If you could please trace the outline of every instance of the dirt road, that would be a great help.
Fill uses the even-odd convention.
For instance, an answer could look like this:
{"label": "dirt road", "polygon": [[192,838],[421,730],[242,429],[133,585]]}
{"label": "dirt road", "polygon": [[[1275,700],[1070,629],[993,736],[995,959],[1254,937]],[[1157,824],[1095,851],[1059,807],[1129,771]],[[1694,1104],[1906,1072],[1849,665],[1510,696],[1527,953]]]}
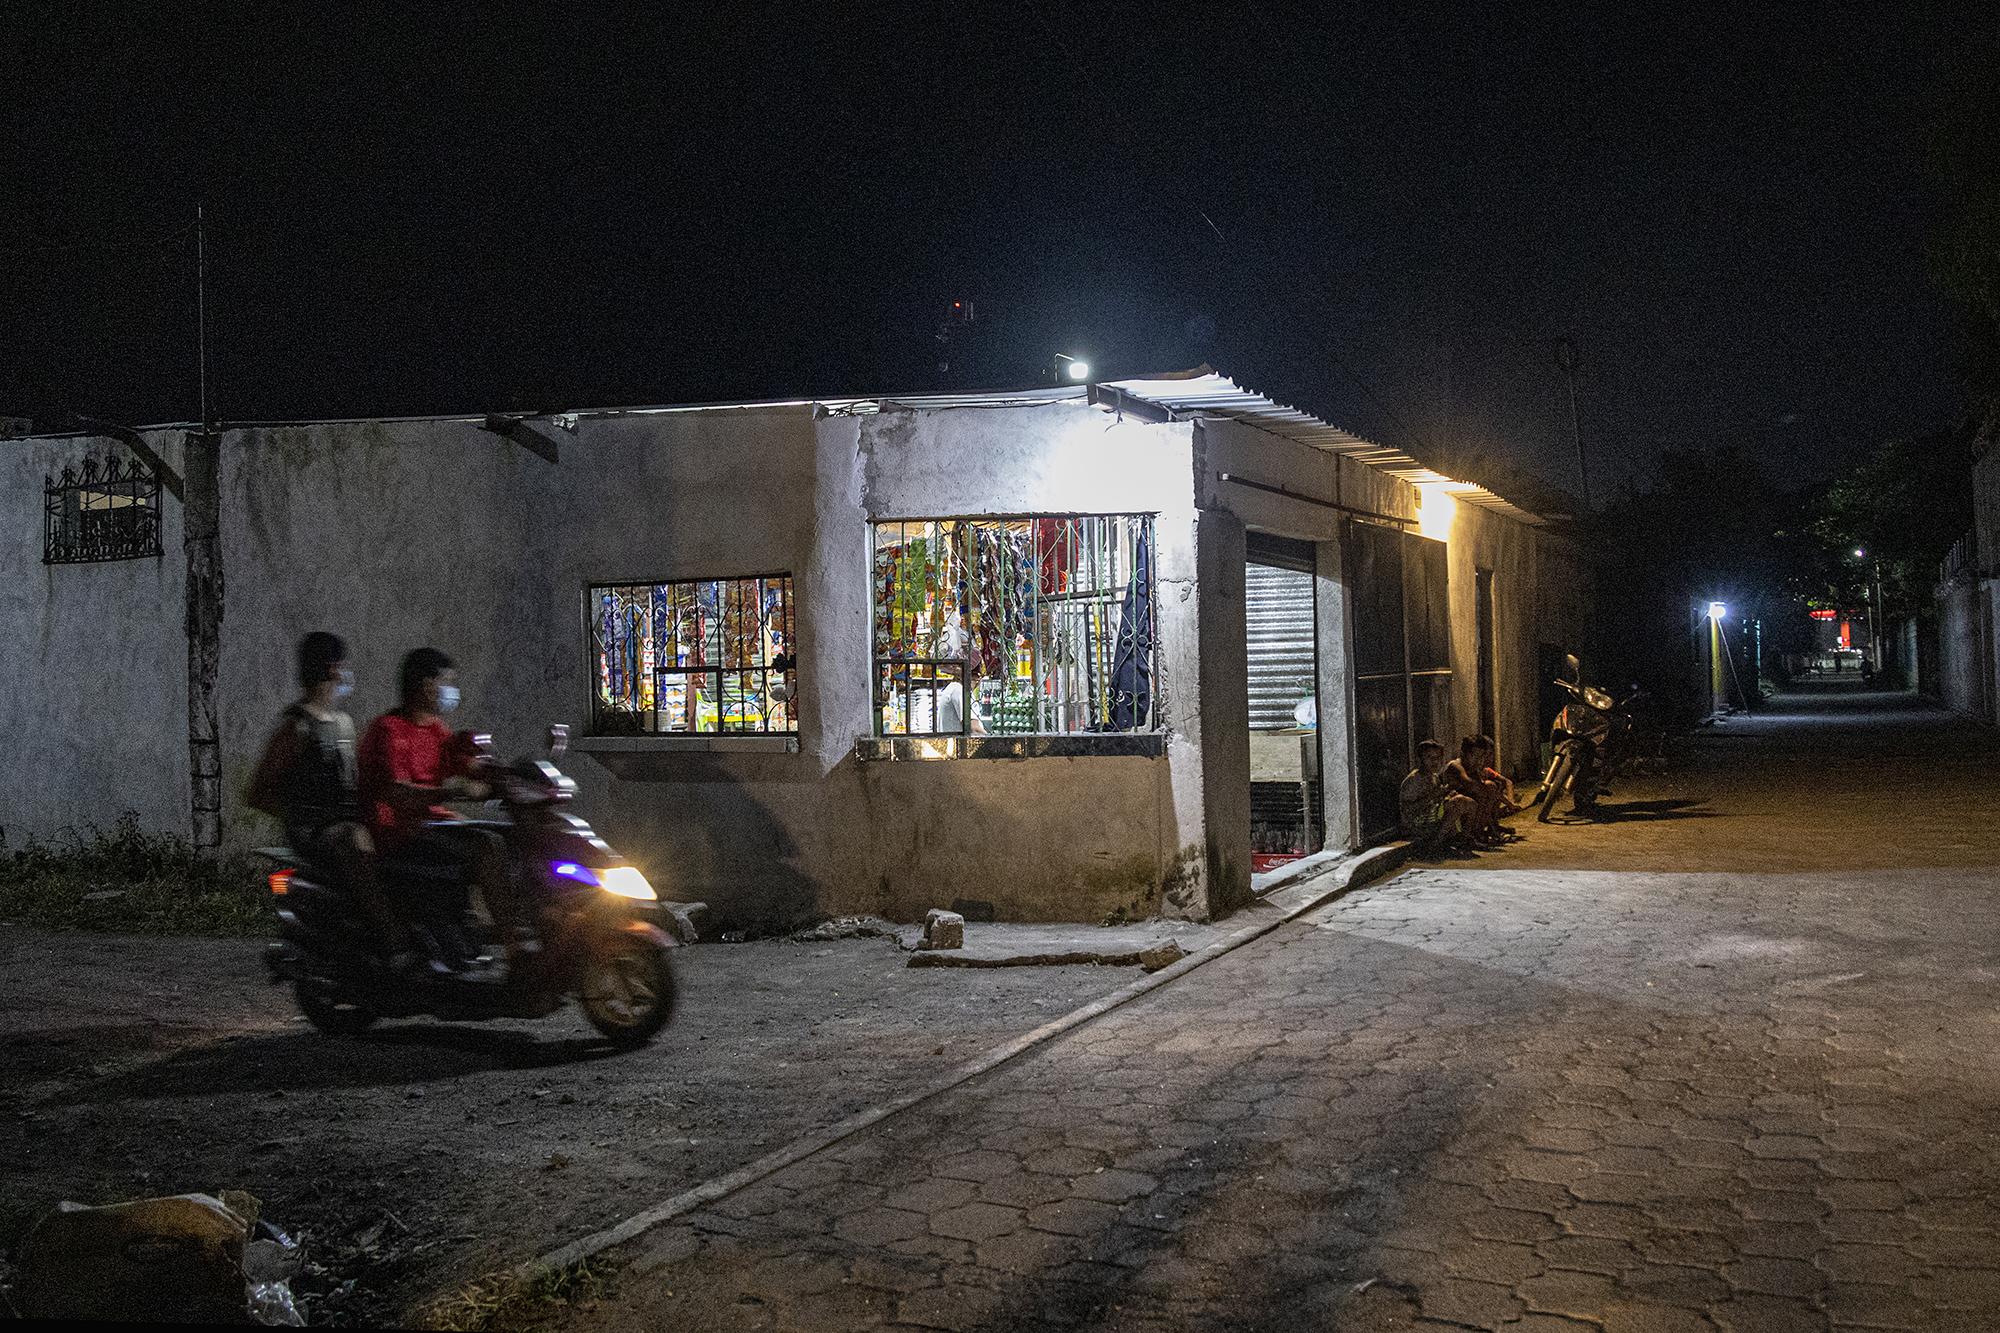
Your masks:
{"label": "dirt road", "polygon": [[260,942],[61,935],[0,928],[0,1229],[8,1253],[37,1214],[62,1198],[93,1201],[238,1187],[261,1197],[271,1220],[303,1237],[329,1274],[296,1285],[319,1295],[312,1322],[380,1322],[457,1281],[555,1247],[925,1081],[963,1060],[1135,978],[1136,970],[1085,967],[982,970],[909,969],[896,947],[880,939],[701,945],[681,952],[682,1014],[649,1050],[612,1056],[577,1017],[481,1025],[386,1024],[359,1041],[325,1039],[298,1019],[287,992],[264,983]]}

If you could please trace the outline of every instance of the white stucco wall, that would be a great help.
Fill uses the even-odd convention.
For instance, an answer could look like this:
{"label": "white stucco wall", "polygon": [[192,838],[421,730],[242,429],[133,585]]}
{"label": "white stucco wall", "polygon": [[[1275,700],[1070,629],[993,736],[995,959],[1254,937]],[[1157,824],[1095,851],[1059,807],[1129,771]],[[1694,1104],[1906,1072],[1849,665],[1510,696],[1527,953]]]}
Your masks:
{"label": "white stucco wall", "polygon": [[[106,439],[0,441],[0,737],[0,826],[8,846],[110,823],[129,810],[149,829],[187,833],[189,823],[181,506],[162,491],[162,556],[118,562],[44,565],[44,480],[91,457],[101,460],[128,458],[124,447]],[[151,441],[173,467],[181,460],[178,435],[158,432]]]}
{"label": "white stucco wall", "polygon": [[[466,699],[458,724],[492,731],[504,753],[531,749],[549,720],[586,731],[590,682],[584,592],[591,584],[792,573],[801,670],[797,752],[599,751],[582,741],[566,767],[581,784],[579,811],[679,897],[709,900],[725,918],[778,920],[835,911],[874,911],[905,918],[960,897],[993,901],[1010,916],[1069,920],[1158,911],[1170,889],[1180,910],[1201,911],[1200,759],[1186,727],[1196,716],[1189,428],[1123,423],[1074,403],[1016,409],[819,417],[807,406],[585,419],[573,435],[543,424],[562,452],[555,466],[467,422],[366,423],[230,432],[224,450],[225,555],[230,578],[221,691],[230,838],[246,843],[269,835],[267,822],[241,808],[240,791],[271,719],[293,691],[288,655],[301,633],[327,627],[350,640],[361,684],[353,706],[358,723],[393,704],[395,662],[409,647],[432,643],[458,659]],[[871,731],[868,520],[1037,512],[1156,512],[1162,692],[1172,733],[1164,755],[863,763],[853,749]]]}
{"label": "white stucco wall", "polygon": [[[274,716],[295,691],[291,652],[305,631],[328,628],[349,640],[360,685],[351,707],[359,724],[395,704],[395,664],[408,648],[430,643],[457,658],[466,702],[456,724],[493,733],[504,754],[532,751],[552,720],[586,734],[591,684],[584,601],[590,585],[790,573],[795,581],[800,733],[793,750],[578,747],[565,766],[580,783],[578,810],[676,897],[709,900],[723,920],[771,922],[856,910],[908,919],[959,898],[989,901],[1013,919],[1095,920],[1118,914],[1225,912],[1249,897],[1243,562],[1247,528],[1318,542],[1336,555],[1342,516],[1321,505],[1218,482],[1223,471],[1361,508],[1414,517],[1414,489],[1360,465],[1230,422],[1147,424],[1071,402],[830,416],[807,405],[586,417],[572,430],[534,423],[561,451],[555,464],[468,421],[372,422],[230,430],[221,449],[222,536],[226,583],[219,689],[227,841],[242,847],[275,832],[241,803],[242,788]],[[872,733],[869,521],[1041,513],[1154,513],[1161,745],[1159,754],[920,761],[857,758],[855,741]],[[49,569],[40,566],[40,475],[86,452],[80,441],[0,445],[16,550],[0,596],[0,667],[26,688],[0,693],[0,720],[19,741],[1,761],[9,836],[135,809],[150,827],[186,831],[185,668],[179,505],[168,502],[162,560]],[[1510,763],[1534,748],[1535,642],[1551,601],[1536,585],[1549,543],[1524,525],[1462,506],[1449,551],[1459,717],[1474,719],[1472,569],[1495,568],[1500,737]],[[1345,726],[1346,610],[1321,594],[1322,718]],[[1352,830],[1339,736],[1325,742],[1329,827]]]}
{"label": "white stucco wall", "polygon": [[273,823],[243,807],[242,791],[276,714],[297,692],[293,652],[307,631],[327,629],[347,640],[358,686],[349,706],[359,726],[396,703],[396,665],[408,648],[434,644],[460,661],[466,700],[462,725],[493,730],[507,748],[518,748],[553,704],[540,664],[547,611],[522,602],[555,541],[536,518],[553,471],[544,461],[466,422],[364,423],[228,431],[221,454],[221,535],[226,586],[218,690],[226,839],[236,846],[276,837]]}
{"label": "white stucco wall", "polygon": [[1992,632],[1990,591],[1976,580],[1965,578],[1940,588],[1937,595],[1938,680],[1930,688],[1945,706],[1967,717],[1992,722],[1988,657]]}

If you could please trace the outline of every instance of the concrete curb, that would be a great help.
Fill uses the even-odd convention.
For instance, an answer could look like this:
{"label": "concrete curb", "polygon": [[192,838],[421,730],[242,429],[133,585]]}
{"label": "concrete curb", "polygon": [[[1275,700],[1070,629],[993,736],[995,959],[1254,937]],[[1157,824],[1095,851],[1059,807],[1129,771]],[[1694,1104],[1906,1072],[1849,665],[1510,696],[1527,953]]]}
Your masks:
{"label": "concrete curb", "polygon": [[1330,863],[1319,872],[1268,894],[1260,901],[1280,907],[1276,919],[1254,923],[1196,951],[1179,961],[1038,1027],[959,1066],[920,1088],[848,1117],[827,1128],[814,1131],[742,1167],[698,1185],[621,1222],[517,1265],[512,1271],[522,1282],[567,1267],[632,1240],[662,1223],[716,1201],[919,1104],[958,1087],[1087,1022],[1124,1005],[1399,867],[1407,857],[1408,844],[1399,843],[1363,851]]}

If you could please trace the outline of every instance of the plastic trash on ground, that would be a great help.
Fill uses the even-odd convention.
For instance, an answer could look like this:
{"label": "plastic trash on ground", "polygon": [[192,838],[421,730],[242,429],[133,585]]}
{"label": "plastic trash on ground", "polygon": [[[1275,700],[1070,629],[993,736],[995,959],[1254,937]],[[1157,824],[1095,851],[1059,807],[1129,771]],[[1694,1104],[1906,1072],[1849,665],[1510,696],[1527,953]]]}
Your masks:
{"label": "plastic trash on ground", "polygon": [[259,1221],[245,1245],[242,1265],[249,1317],[256,1323],[268,1326],[303,1326],[305,1321],[297,1309],[289,1281],[301,1271],[303,1257],[296,1242],[268,1222]]}
{"label": "plastic trash on ground", "polygon": [[22,1316],[32,1319],[303,1325],[287,1283],[299,1269],[299,1247],[274,1226],[258,1222],[258,1203],[250,1194],[225,1190],[222,1197],[194,1194],[126,1201],[93,1208],[65,1200],[36,1223],[21,1245],[15,1292]]}

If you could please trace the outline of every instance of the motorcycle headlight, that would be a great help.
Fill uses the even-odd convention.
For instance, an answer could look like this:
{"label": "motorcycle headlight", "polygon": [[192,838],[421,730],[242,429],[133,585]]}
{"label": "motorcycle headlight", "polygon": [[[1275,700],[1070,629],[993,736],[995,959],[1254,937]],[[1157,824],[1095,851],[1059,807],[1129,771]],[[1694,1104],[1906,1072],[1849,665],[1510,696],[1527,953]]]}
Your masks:
{"label": "motorcycle headlight", "polygon": [[622,865],[603,870],[599,876],[601,887],[611,893],[636,900],[657,901],[657,894],[642,872],[630,865]]}

